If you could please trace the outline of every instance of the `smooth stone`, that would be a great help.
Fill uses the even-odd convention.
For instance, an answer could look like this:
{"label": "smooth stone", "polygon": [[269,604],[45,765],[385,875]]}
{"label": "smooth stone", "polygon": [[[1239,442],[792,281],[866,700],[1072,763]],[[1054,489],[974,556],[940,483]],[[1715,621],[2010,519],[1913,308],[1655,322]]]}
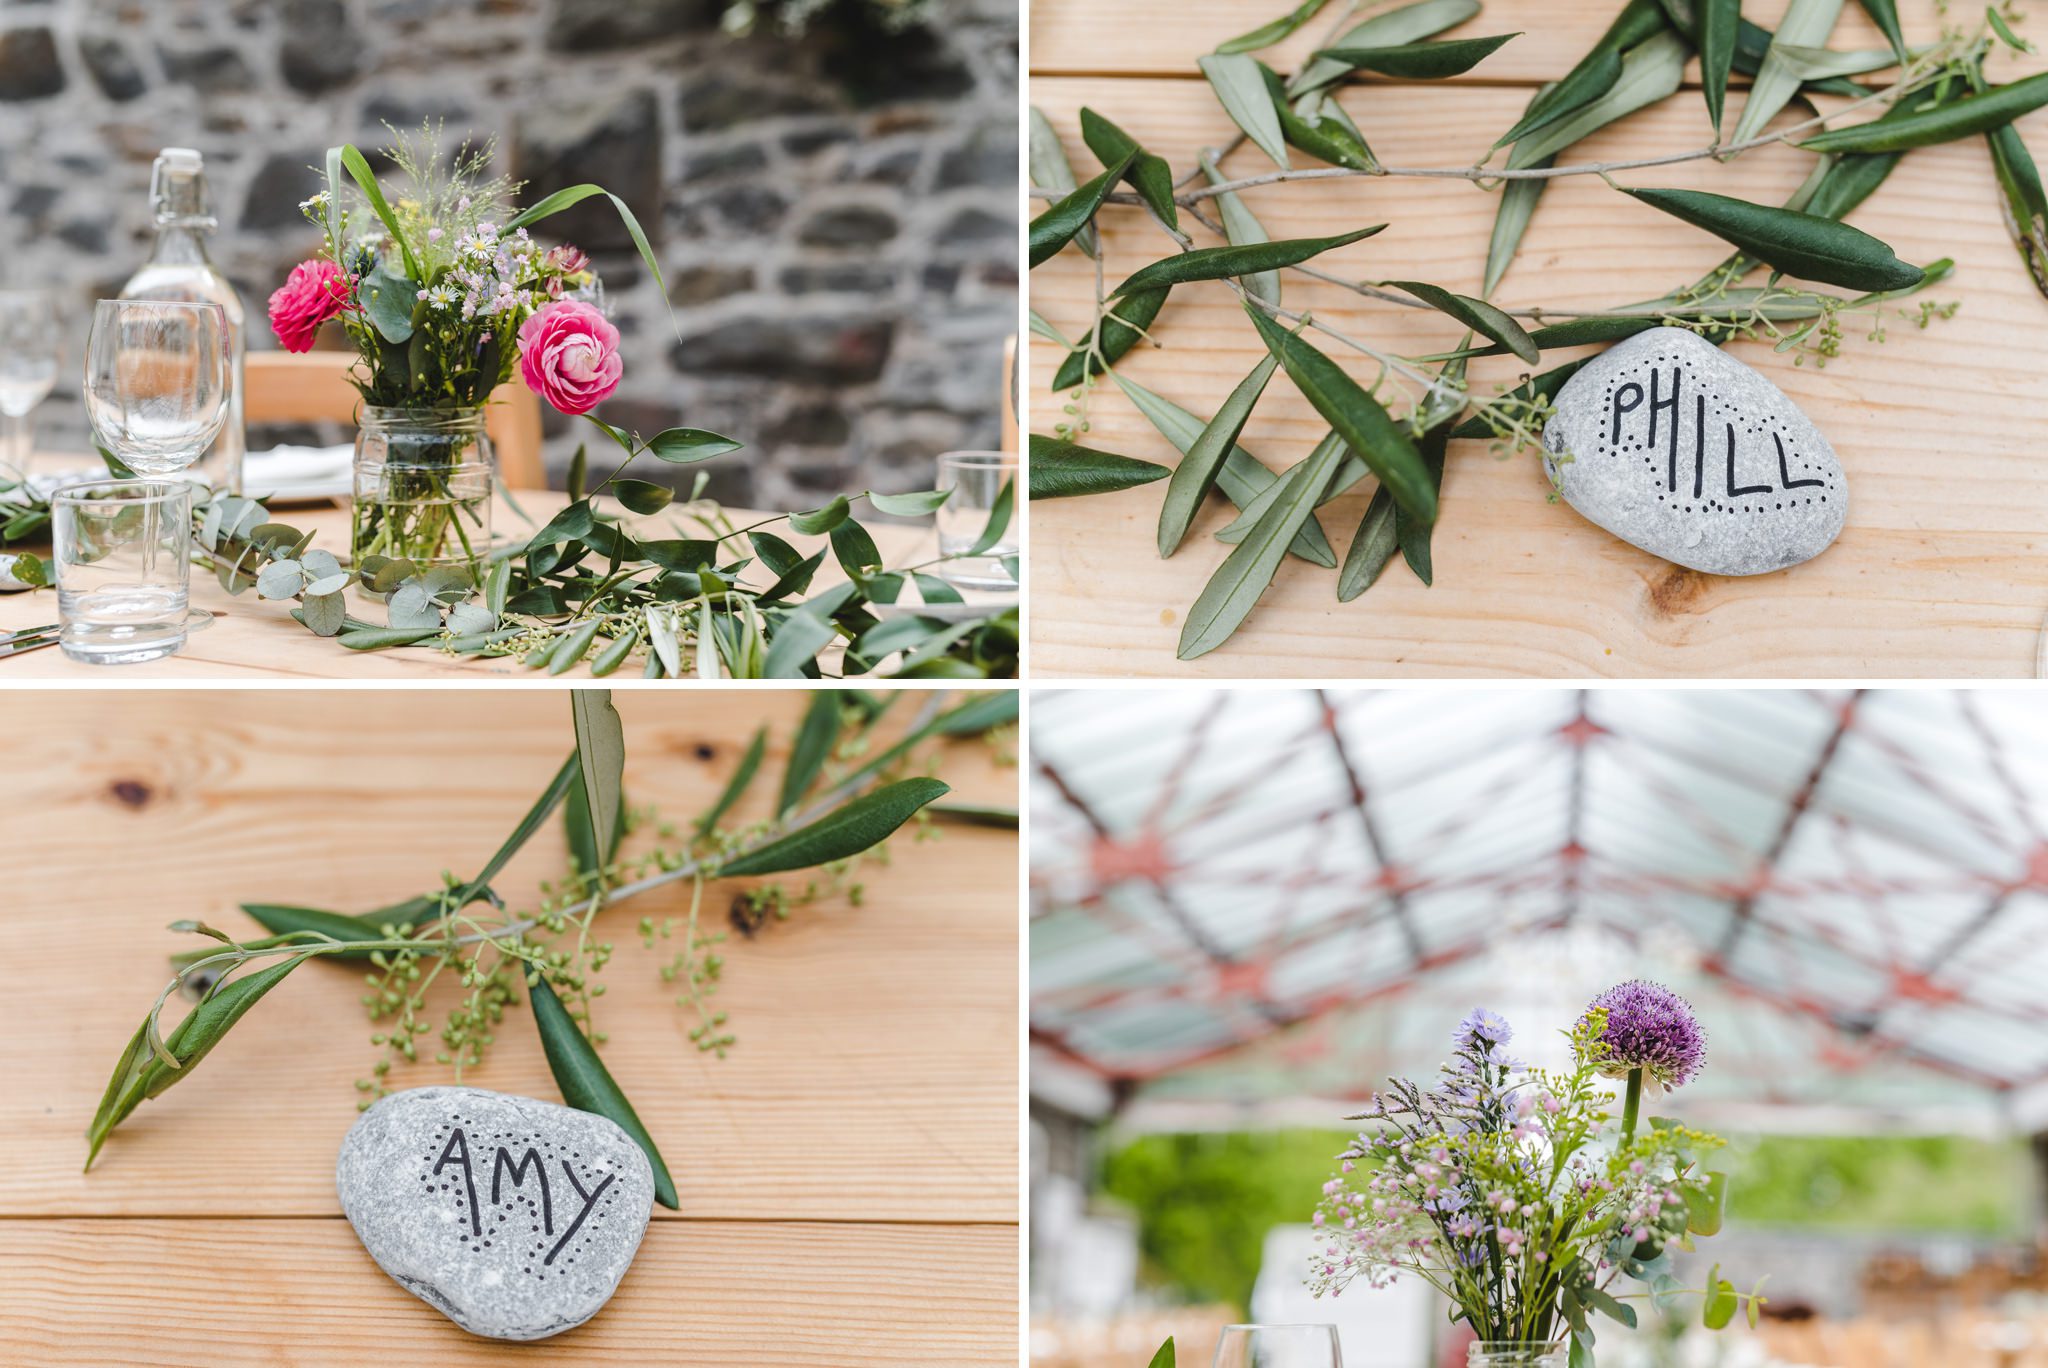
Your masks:
{"label": "smooth stone", "polygon": [[1845,473],[1831,446],[1801,410],[1767,378],[1688,330],[1661,326],[1625,340],[1590,361],[1565,383],[1544,434],[1545,464],[1565,501],[1586,518],[1637,547],[1691,569],[1722,575],[1754,575],[1782,569],[1812,559],[1834,541],[1844,525],[1848,504]]}
{"label": "smooth stone", "polygon": [[573,1328],[597,1313],[618,1288],[647,1229],[654,1197],[653,1171],[644,1153],[620,1127],[606,1118],[558,1105],[469,1087],[429,1087],[392,1094],[376,1103],[350,1128],[339,1153],[336,1180],[343,1211],[372,1258],[393,1279],[473,1334],[502,1340],[535,1340]]}

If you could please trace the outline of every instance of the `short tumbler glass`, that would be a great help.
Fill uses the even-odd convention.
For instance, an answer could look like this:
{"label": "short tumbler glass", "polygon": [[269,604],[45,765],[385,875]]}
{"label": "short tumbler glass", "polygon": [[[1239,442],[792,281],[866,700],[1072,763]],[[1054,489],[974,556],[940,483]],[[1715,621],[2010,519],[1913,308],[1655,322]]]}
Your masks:
{"label": "short tumbler glass", "polygon": [[195,485],[181,478],[87,480],[62,486],[53,494],[53,536],[59,604],[60,647],[70,659],[97,664],[127,664],[175,654],[186,640],[189,591],[192,501]]}
{"label": "short tumbler glass", "polygon": [[1009,518],[994,542],[970,556],[987,532],[992,511],[1006,484],[1014,486],[1018,463],[1014,453],[979,451],[944,452],[937,459],[936,489],[953,491],[935,515],[940,553],[950,558],[936,567],[940,577],[960,587],[990,590],[1015,591],[1018,583],[1001,561],[1018,553],[1018,493],[1013,487]]}

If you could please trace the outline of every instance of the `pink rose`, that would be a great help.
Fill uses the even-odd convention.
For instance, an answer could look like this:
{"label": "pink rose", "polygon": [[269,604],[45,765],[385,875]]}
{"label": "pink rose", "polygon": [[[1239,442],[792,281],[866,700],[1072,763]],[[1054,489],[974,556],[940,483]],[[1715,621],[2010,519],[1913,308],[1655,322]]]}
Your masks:
{"label": "pink rose", "polygon": [[622,373],[617,330],[595,307],[580,301],[566,300],[551,303],[534,312],[522,325],[517,336],[521,375],[528,387],[566,415],[581,415],[610,395],[618,386]]}
{"label": "pink rose", "polygon": [[346,274],[333,262],[322,259],[303,262],[293,268],[285,283],[270,296],[268,306],[269,318],[275,334],[288,351],[302,353],[310,350],[320,325],[344,312],[349,307],[352,285]]}

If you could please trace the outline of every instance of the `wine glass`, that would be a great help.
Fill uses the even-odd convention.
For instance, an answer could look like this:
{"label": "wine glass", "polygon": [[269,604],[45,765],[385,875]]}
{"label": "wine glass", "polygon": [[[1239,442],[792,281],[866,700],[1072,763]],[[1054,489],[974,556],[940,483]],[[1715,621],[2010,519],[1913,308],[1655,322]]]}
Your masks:
{"label": "wine glass", "polygon": [[0,429],[0,460],[15,479],[25,478],[32,451],[32,411],[52,389],[58,370],[59,334],[57,311],[52,297],[41,290],[0,290]]}
{"label": "wine glass", "polygon": [[1327,1324],[1272,1325],[1242,1324],[1226,1326],[1220,1335],[1212,1368],[1341,1368],[1341,1357],[1336,1326]]}
{"label": "wine glass", "polygon": [[227,416],[231,381],[229,332],[225,313],[219,304],[154,300],[100,300],[96,305],[88,342],[84,392],[87,415],[100,445],[139,475],[158,476],[178,474],[199,460],[218,434]]}

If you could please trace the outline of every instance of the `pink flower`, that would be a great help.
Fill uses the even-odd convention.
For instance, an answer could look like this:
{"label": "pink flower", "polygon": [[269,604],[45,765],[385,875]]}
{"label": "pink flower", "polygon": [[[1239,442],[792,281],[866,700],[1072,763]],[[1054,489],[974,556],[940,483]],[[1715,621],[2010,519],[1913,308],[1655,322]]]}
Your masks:
{"label": "pink flower", "polygon": [[588,257],[573,245],[564,243],[552,247],[544,254],[542,264],[544,268],[556,270],[565,275],[576,275],[588,269]]}
{"label": "pink flower", "polygon": [[318,327],[348,309],[353,286],[347,275],[331,261],[317,259],[303,262],[292,269],[285,283],[270,296],[267,309],[274,332],[287,350],[299,354],[311,350]]}
{"label": "pink flower", "polygon": [[617,330],[595,307],[577,300],[552,302],[533,313],[519,329],[520,372],[527,386],[560,412],[571,416],[583,414],[610,395],[618,386],[622,373]]}

